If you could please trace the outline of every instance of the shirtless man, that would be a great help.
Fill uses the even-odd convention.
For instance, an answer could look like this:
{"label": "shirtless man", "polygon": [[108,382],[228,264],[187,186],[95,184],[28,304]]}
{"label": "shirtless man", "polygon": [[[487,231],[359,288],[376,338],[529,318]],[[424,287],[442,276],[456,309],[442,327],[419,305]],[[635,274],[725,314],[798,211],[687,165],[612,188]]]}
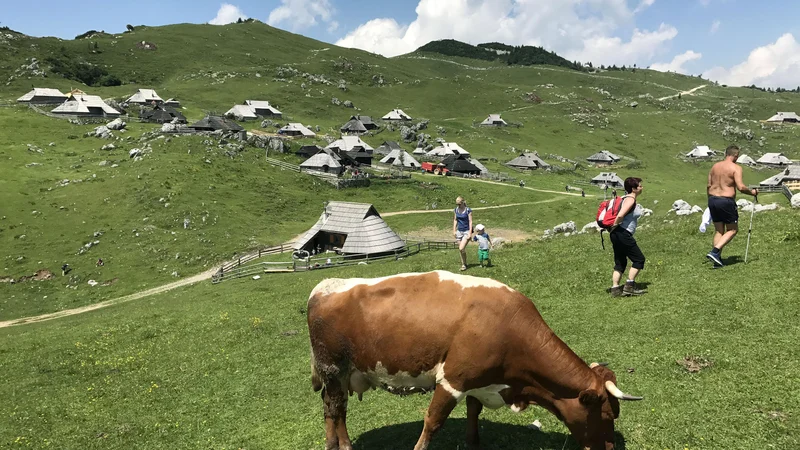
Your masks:
{"label": "shirtless man", "polygon": [[726,150],[724,160],[714,164],[709,174],[707,187],[708,201],[708,206],[715,229],[713,240],[713,248],[706,256],[716,266],[723,267],[721,250],[734,238],[738,231],[738,210],[735,201],[737,188],[740,192],[751,195],[757,198],[758,190],[749,188],[742,182],[742,169],[736,162],[741,150],[735,145],[731,145]]}

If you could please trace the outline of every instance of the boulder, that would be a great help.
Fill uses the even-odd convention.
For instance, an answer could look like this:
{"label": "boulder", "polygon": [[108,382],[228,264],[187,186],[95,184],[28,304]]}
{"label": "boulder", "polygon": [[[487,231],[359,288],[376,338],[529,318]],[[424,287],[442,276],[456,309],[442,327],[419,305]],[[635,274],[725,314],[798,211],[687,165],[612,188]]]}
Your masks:
{"label": "boulder", "polygon": [[796,194],[794,194],[791,199],[791,206],[794,208],[800,208],[800,193]]}
{"label": "boulder", "polygon": [[97,126],[94,130],[89,132],[87,136],[92,136],[105,139],[109,139],[113,137],[110,129],[106,126]]}
{"label": "boulder", "polygon": [[570,233],[578,231],[576,225],[573,220],[568,222],[563,223],[553,227],[552,231],[554,234],[561,233]]}
{"label": "boulder", "polygon": [[690,208],[691,213],[702,213],[703,211],[703,210],[700,206],[696,205],[695,205]]}
{"label": "boulder", "polygon": [[108,143],[110,144],[103,145],[101,148],[101,150],[113,150],[117,147],[112,143]]}
{"label": "boulder", "polygon": [[685,216],[690,215],[694,213],[691,209],[683,209],[679,210],[676,210],[676,214],[679,216]]}
{"label": "boulder", "polygon": [[752,202],[749,201],[745,199],[738,199],[736,203],[737,207],[742,208],[748,207],[752,205]]}
{"label": "boulder", "polygon": [[354,104],[350,101],[349,100],[345,100],[343,103],[343,106],[349,108],[354,108]]}
{"label": "boulder", "polygon": [[642,216],[645,217],[651,216],[653,213],[653,209],[643,208],[641,209],[642,213]]}
{"label": "boulder", "polygon": [[122,120],[119,118],[117,118],[105,125],[108,129],[117,131],[125,128],[127,124]]}
{"label": "boulder", "polygon": [[400,129],[400,134],[401,140],[402,138],[404,142],[411,142],[415,141],[417,137],[415,131],[410,128],[406,126],[402,126]]}
{"label": "boulder", "polygon": [[685,210],[691,210],[691,205],[687,202],[681,199],[675,201],[672,205],[672,209],[676,211]]}
{"label": "boulder", "polygon": [[142,150],[138,148],[134,148],[129,151],[129,157],[132,158],[137,157],[142,155]]}
{"label": "boulder", "polygon": [[600,231],[600,227],[598,226],[596,221],[593,221],[583,226],[580,232],[582,233],[586,233],[591,232]]}
{"label": "boulder", "polygon": [[750,203],[750,204],[741,208],[742,212],[752,212],[754,208],[756,212],[760,212],[764,211],[777,210],[778,208],[777,203],[765,204],[755,204]]}

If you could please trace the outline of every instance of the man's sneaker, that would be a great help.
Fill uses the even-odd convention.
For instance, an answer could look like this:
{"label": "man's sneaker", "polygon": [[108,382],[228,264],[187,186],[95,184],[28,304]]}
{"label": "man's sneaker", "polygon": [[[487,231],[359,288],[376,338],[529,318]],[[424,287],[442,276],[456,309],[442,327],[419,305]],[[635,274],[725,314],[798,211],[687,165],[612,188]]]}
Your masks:
{"label": "man's sneaker", "polygon": [[647,293],[643,290],[637,289],[635,283],[626,282],[622,290],[622,296],[638,296]]}
{"label": "man's sneaker", "polygon": [[623,295],[623,287],[621,286],[617,286],[615,287],[611,287],[609,290],[611,297],[619,297]]}
{"label": "man's sneaker", "polygon": [[723,261],[722,263],[721,255],[712,251],[713,252],[709,252],[706,256],[714,265],[719,266],[724,266]]}

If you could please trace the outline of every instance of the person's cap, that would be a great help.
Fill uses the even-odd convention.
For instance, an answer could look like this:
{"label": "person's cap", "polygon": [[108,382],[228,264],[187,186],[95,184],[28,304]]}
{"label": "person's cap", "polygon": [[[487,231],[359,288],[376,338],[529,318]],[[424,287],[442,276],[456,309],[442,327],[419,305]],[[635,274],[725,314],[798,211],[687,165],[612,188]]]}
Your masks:
{"label": "person's cap", "polygon": [[485,228],[483,224],[477,224],[475,228],[476,231],[483,231]]}

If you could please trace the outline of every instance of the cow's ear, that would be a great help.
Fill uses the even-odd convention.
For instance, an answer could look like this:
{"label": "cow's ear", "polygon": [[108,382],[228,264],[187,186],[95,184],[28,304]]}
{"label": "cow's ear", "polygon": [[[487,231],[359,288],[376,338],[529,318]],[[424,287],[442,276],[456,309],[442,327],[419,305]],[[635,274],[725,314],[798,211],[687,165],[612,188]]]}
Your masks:
{"label": "cow's ear", "polygon": [[579,399],[580,403],[587,406],[591,406],[597,404],[601,401],[600,395],[597,391],[590,389],[582,390],[579,395]]}

